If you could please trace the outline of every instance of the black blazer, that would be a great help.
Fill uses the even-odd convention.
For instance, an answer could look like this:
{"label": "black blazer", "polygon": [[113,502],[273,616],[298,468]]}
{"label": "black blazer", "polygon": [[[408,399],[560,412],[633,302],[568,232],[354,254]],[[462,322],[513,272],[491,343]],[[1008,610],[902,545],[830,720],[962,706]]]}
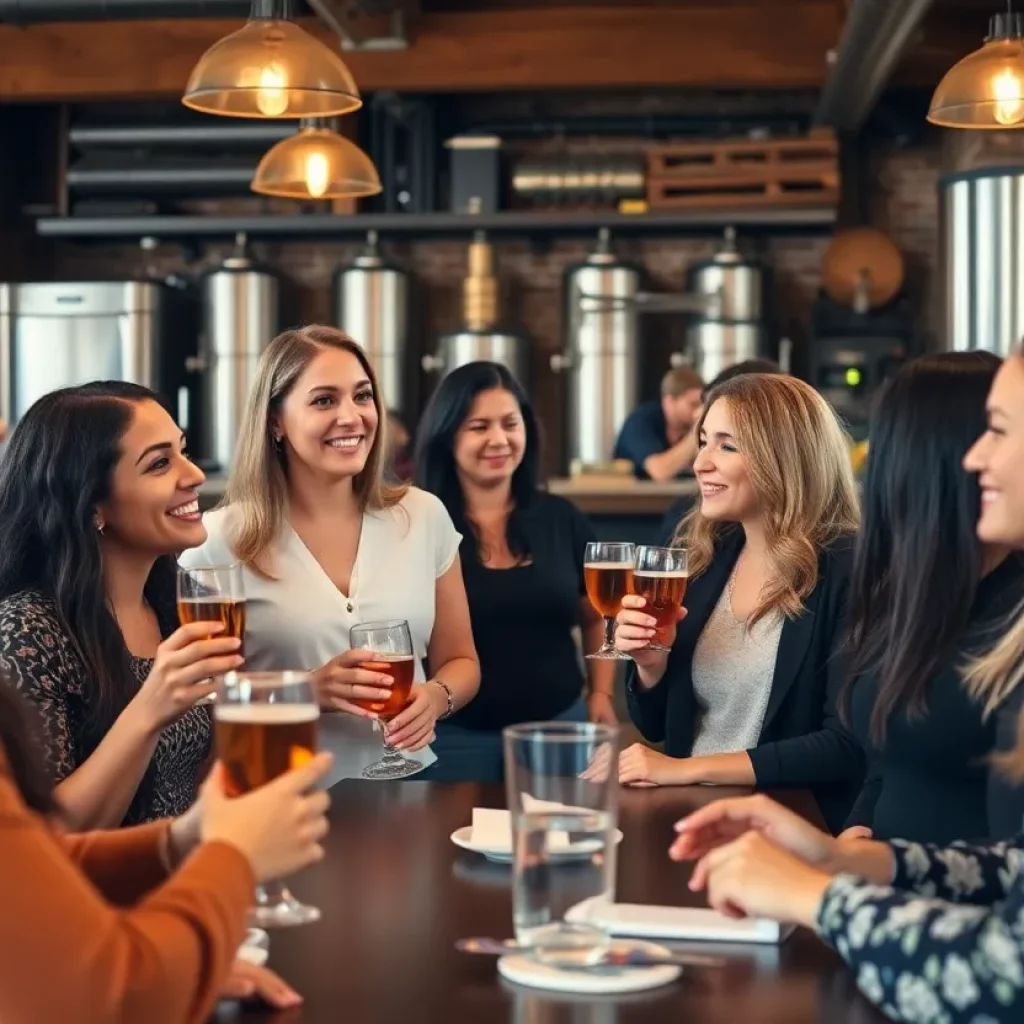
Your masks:
{"label": "black blazer", "polygon": [[[836,708],[844,674],[842,647],[849,579],[852,567],[853,538],[840,538],[829,545],[819,556],[819,579],[800,616],[783,623],[770,695],[757,747],[749,750],[758,788],[811,788],[832,831],[840,830],[863,781],[866,757],[856,739],[839,721]],[[720,539],[710,568],[690,582],[684,604],[688,613],[680,624],[662,681],[648,692],[637,685],[634,669],[627,683],[628,708],[635,724],[650,742],[663,742],[666,754],[679,758],[691,756],[698,709],[693,687],[692,661],[696,644],[729,579],[744,543],[742,529],[734,528]]]}

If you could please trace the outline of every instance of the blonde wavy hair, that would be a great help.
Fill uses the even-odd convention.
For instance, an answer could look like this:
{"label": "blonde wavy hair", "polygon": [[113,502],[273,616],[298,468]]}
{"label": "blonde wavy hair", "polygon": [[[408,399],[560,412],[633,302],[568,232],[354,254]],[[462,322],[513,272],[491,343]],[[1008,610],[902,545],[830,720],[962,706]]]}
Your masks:
{"label": "blonde wavy hair", "polygon": [[[964,672],[964,679],[970,694],[983,705],[985,716],[993,714],[1002,703],[1024,680],[1024,601],[1008,619],[1008,630],[989,652],[968,662]],[[1018,780],[1024,779],[1024,712],[1022,712],[1017,743],[1013,751],[996,756],[993,761],[1008,774]],[[1024,345],[1020,345],[1014,357],[1024,361]]]}
{"label": "blonde wavy hair", "polygon": [[355,476],[352,487],[362,510],[378,510],[398,504],[408,488],[387,486],[383,477],[386,446],[386,412],[381,403],[375,374],[363,349],[347,334],[331,326],[312,325],[282,332],[272,340],[261,357],[243,415],[233,467],[221,506],[233,506],[239,515],[232,534],[232,550],[239,561],[262,576],[273,579],[271,551],[286,517],[288,493],[288,468],[286,451],[274,443],[273,421],[300,376],[319,353],[330,348],[348,352],[358,360],[371,383],[373,402],[378,414],[378,428],[363,471]]}
{"label": "blonde wavy hair", "polygon": [[[737,447],[746,457],[751,483],[758,500],[774,574],[749,620],[749,626],[776,609],[791,619],[801,615],[805,600],[817,585],[819,556],[822,548],[841,536],[854,534],[859,527],[859,508],[850,455],[850,440],[829,404],[808,384],[787,375],[745,374],[725,382],[710,392],[697,430],[702,431],[708,411],[718,401],[728,401]],[[677,527],[675,542],[687,547],[690,575],[698,576],[710,567],[718,539],[734,525],[705,518],[698,501]]]}

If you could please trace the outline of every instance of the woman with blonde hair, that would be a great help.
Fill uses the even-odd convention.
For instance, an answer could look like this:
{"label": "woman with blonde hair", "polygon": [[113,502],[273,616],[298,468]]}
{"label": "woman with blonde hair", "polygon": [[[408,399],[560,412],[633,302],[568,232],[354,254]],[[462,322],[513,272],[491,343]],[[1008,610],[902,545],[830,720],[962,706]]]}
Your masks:
{"label": "woman with blonde hair", "polygon": [[[827,836],[784,808],[761,796],[713,803],[680,822],[670,856],[678,860],[698,860],[690,885],[707,891],[710,904],[730,914],[773,918],[811,927],[840,954],[855,973],[860,990],[893,1020],[962,1024],[1021,1020],[1024,1013],[1024,833],[1018,812],[1014,839],[992,845],[955,844],[949,847],[903,841],[843,841]],[[1008,358],[996,375],[988,400],[988,428],[964,459],[965,468],[978,474],[983,499],[977,533],[982,544],[1024,548],[1024,352]],[[992,710],[1001,701],[1017,732],[1024,667],[1024,606],[1020,607],[1000,643],[968,667],[965,678],[971,691]],[[1024,778],[1024,732],[1019,732],[1014,748],[999,760],[998,771]]]}
{"label": "woman with blonde hair", "polygon": [[841,642],[858,509],[846,435],[828,403],[808,385],[787,375],[749,374],[733,378],[710,392],[698,430],[698,453],[694,466],[701,498],[681,524],[673,543],[688,548],[691,579],[670,655],[648,648],[656,621],[644,612],[644,599],[627,596],[617,622],[617,647],[633,656],[636,666],[627,687],[631,716],[648,741],[665,743],[664,755],[638,743],[620,755],[619,779],[627,784],[652,785],[707,783],[813,787],[830,824],[840,825],[863,775],[863,754],[835,717],[834,698],[842,678],[834,659]]}
{"label": "woman with blonde hair", "polygon": [[[355,702],[382,702],[390,695],[391,676],[365,667],[371,652],[350,649],[349,630],[359,623],[407,620],[416,657],[412,700],[387,726],[387,744],[424,766],[436,760],[429,749],[435,723],[472,700],[480,678],[459,558],[460,537],[442,503],[424,490],[384,484],[385,416],[372,368],[359,345],[335,327],[309,326],[280,333],[264,351],[245,411],[233,470],[222,506],[205,517],[209,540],[181,558],[184,566],[243,563],[247,605],[245,647],[247,667],[266,670],[296,668],[313,671],[326,715],[321,717],[321,742],[336,754],[333,778],[355,777],[381,754],[381,743],[372,736],[371,721],[378,717]],[[425,679],[423,659],[430,665],[431,678]]]}

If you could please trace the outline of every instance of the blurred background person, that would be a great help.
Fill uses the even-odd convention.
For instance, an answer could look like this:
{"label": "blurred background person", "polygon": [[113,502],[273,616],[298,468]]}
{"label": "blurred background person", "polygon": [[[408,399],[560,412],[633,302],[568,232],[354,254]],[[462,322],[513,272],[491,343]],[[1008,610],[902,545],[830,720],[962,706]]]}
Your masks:
{"label": "blurred background person", "polygon": [[695,370],[687,366],[669,370],[662,379],[659,399],[641,403],[629,415],[623,424],[614,447],[613,458],[627,460],[633,464],[636,478],[664,482],[689,473],[697,450],[694,428],[702,409],[703,382]]}
{"label": "blurred background person", "polygon": [[603,622],[587,600],[583,572],[586,544],[596,539],[588,520],[568,500],[547,493],[539,487],[540,436],[533,410],[521,386],[504,365],[477,361],[454,370],[442,380],[422,417],[417,458],[417,483],[441,498],[462,538],[461,561],[481,673],[480,691],[472,702],[438,727],[434,750],[440,761],[422,777],[450,781],[500,781],[503,777],[502,728],[527,721],[550,720],[617,722],[612,702],[615,662],[587,660],[585,680],[573,631],[581,628],[584,652],[596,651],[603,642]]}
{"label": "blurred background person", "polygon": [[411,481],[414,471],[412,436],[402,415],[394,410],[388,410],[386,416],[387,424],[386,429],[387,451],[385,462],[385,475],[390,483],[403,484]]}

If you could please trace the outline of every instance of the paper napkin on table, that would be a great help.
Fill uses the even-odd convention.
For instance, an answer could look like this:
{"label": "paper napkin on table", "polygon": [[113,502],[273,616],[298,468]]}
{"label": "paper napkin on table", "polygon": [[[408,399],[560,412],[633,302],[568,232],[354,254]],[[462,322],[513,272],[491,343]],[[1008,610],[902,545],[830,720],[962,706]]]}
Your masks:
{"label": "paper napkin on table", "polygon": [[[482,808],[473,808],[471,840],[474,846],[492,850],[512,850],[512,832],[510,811],[505,810]],[[552,831],[548,837],[548,850],[567,849],[570,845],[568,832],[563,831]],[[550,807],[560,807],[557,803]]]}

